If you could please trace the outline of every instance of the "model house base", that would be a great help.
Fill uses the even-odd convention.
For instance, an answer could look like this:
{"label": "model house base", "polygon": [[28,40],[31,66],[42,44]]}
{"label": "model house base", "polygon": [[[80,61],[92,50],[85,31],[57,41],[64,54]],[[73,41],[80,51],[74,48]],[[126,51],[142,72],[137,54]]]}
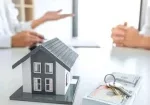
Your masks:
{"label": "model house base", "polygon": [[71,83],[67,91],[66,95],[50,95],[40,94],[24,93],[23,91],[23,87],[20,88],[14,93],[10,96],[10,100],[22,101],[35,102],[47,103],[58,104],[73,105],[74,100],[76,91],[77,89],[78,83],[79,85],[79,80],[80,80],[79,76],[73,76],[73,79],[77,81],[75,84]]}

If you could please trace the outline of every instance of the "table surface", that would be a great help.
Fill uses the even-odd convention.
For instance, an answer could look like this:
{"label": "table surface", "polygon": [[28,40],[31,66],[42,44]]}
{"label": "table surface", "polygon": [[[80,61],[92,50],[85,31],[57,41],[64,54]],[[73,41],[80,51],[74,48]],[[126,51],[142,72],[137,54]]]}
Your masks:
{"label": "table surface", "polygon": [[[143,77],[143,83],[140,91],[133,105],[149,105],[150,101],[149,99],[150,95],[149,96],[150,90],[150,82],[148,82],[150,79],[150,51],[146,50],[137,49],[123,48],[117,48],[112,48],[82,48],[76,49],[79,54],[79,57],[73,67],[73,74],[81,77],[81,80],[77,91],[75,100],[74,105],[81,105],[82,101],[82,98],[96,87],[103,79],[106,74],[114,72],[121,72],[126,73],[137,74]],[[9,96],[14,92],[21,86],[22,86],[22,74],[21,65],[16,68],[16,69],[12,70],[11,65],[28,53],[28,49],[1,49],[0,52],[0,72],[1,70],[0,77],[0,105],[50,105],[46,103],[35,103],[29,102],[13,101],[9,100]]]}

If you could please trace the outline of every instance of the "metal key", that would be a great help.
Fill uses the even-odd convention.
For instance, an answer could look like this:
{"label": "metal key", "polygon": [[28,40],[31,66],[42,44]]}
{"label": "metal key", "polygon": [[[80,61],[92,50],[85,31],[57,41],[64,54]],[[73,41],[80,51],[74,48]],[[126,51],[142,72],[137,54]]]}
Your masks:
{"label": "metal key", "polygon": [[115,95],[121,95],[119,91],[114,87],[108,84],[106,84],[108,88],[111,88]]}
{"label": "metal key", "polygon": [[124,88],[123,87],[121,84],[117,83],[114,84],[110,83],[109,82],[109,86],[119,90],[123,93],[129,97],[133,96],[132,95],[132,93],[129,93],[131,92],[126,89]]}

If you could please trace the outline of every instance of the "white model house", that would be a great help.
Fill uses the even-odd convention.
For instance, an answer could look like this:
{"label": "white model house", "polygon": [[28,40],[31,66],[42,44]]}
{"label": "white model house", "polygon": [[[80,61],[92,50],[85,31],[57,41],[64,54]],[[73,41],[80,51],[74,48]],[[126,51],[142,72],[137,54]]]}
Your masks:
{"label": "white model house", "polygon": [[67,46],[61,41],[57,38],[55,38],[51,40],[46,42],[41,45],[40,45],[25,56],[14,64],[12,67],[13,69],[22,63],[23,83],[23,92],[28,93],[46,94],[50,94],[65,95],[69,86],[70,86],[70,82],[72,78],[70,74],[71,69],[75,62],[78,56],[79,55]]}

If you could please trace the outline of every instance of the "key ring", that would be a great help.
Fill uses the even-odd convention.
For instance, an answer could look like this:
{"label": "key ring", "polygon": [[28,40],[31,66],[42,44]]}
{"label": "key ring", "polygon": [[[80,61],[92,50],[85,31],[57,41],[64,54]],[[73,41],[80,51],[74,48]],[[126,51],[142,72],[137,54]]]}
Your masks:
{"label": "key ring", "polygon": [[116,80],[115,76],[112,74],[107,74],[104,78],[104,82],[107,84],[111,83],[115,84]]}

